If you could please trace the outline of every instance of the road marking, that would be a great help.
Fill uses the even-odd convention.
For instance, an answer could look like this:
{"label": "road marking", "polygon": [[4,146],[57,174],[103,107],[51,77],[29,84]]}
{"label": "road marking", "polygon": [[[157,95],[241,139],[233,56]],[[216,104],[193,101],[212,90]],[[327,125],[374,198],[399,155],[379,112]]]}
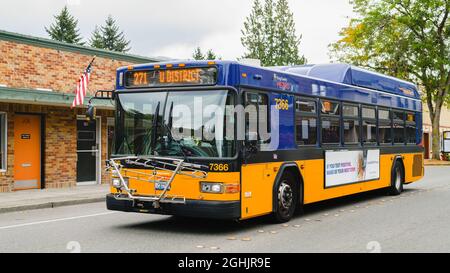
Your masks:
{"label": "road marking", "polygon": [[0,230],[16,228],[20,227],[36,225],[48,223],[58,222],[63,221],[80,219],[84,218],[100,216],[112,214],[117,212],[104,212],[106,213],[101,213],[86,215],[71,217],[55,219],[42,221],[33,222],[29,223],[19,224],[7,226],[2,226],[1,225]]}

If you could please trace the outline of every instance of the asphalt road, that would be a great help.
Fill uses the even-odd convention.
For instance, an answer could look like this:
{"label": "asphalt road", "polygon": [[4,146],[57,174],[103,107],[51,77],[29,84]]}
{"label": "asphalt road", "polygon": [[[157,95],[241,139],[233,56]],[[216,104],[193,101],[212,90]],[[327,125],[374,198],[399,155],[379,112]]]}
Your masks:
{"label": "asphalt road", "polygon": [[307,206],[304,214],[298,216],[287,224],[272,224],[266,217],[242,222],[189,219],[165,216],[115,212],[107,211],[103,203],[97,203],[64,207],[0,214],[0,252],[206,252],[398,252],[450,252],[450,167],[427,167],[425,179],[406,187],[402,195],[393,197],[385,195],[379,191],[348,197]]}

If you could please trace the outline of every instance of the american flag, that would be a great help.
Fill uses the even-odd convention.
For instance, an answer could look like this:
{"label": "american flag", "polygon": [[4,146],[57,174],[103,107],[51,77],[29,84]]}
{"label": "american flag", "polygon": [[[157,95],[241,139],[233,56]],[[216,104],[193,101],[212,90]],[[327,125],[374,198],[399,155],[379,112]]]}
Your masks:
{"label": "american flag", "polygon": [[77,83],[76,91],[76,95],[72,103],[72,107],[78,106],[79,105],[83,105],[84,101],[84,97],[86,96],[87,89],[89,82],[92,64],[95,59],[95,56],[81,75]]}

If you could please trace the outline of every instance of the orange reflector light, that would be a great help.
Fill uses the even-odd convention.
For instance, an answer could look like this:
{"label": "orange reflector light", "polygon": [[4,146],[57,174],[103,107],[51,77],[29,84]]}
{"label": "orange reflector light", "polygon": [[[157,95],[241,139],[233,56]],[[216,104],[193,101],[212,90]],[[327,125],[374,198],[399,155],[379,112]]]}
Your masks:
{"label": "orange reflector light", "polygon": [[225,193],[239,193],[240,191],[240,184],[226,184],[224,185],[225,189]]}
{"label": "orange reflector light", "polygon": [[210,65],[214,65],[216,63],[213,61],[208,61],[208,63],[206,64]]}
{"label": "orange reflector light", "polygon": [[167,64],[166,67],[168,68],[172,68],[174,66],[171,64]]}
{"label": "orange reflector light", "polygon": [[134,69],[133,66],[130,65],[126,68],[129,70],[133,70]]}
{"label": "orange reflector light", "polygon": [[159,69],[160,67],[160,65],[154,65],[155,70],[156,69]]}
{"label": "orange reflector light", "polygon": [[181,67],[185,67],[185,64],[182,63],[177,66]]}
{"label": "orange reflector light", "polygon": [[242,77],[245,78],[247,77],[247,74],[246,73],[242,73]]}

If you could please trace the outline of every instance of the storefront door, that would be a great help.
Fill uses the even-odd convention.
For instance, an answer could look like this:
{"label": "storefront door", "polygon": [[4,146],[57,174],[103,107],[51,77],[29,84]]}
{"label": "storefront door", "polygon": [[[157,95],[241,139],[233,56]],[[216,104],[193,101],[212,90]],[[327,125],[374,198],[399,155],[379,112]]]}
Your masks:
{"label": "storefront door", "polygon": [[84,184],[91,184],[97,182],[97,167],[99,151],[99,146],[97,130],[97,121],[95,120],[90,122],[85,120],[79,119],[77,122],[77,183]]}
{"label": "storefront door", "polygon": [[23,115],[19,114],[14,117],[14,190],[33,189],[41,188],[41,116],[37,115]]}

